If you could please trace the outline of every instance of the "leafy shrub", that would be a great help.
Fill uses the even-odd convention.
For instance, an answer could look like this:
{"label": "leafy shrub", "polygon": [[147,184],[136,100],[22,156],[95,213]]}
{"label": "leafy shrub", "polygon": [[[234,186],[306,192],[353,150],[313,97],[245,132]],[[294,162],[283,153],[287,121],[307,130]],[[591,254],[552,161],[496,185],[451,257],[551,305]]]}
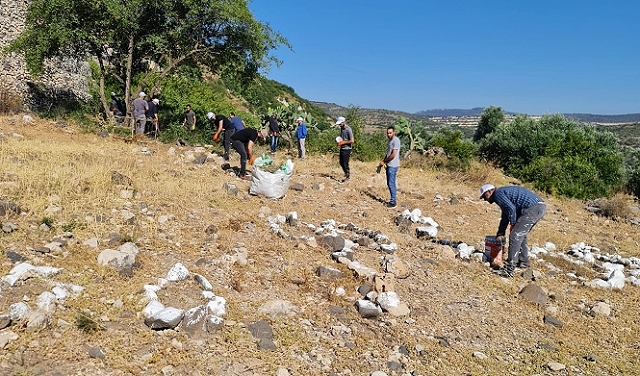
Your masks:
{"label": "leafy shrub", "polygon": [[458,130],[452,130],[448,128],[442,128],[436,132],[431,141],[432,146],[442,147],[447,154],[447,155],[452,156],[458,159],[463,163],[467,163],[476,155],[477,149],[476,145],[469,141],[464,140],[462,132]]}
{"label": "leafy shrub", "polygon": [[583,126],[560,115],[544,116],[538,120],[523,116],[519,116],[511,123],[502,124],[480,141],[479,154],[504,169],[506,173],[526,181],[532,182],[533,186],[549,193],[578,198],[590,198],[609,195],[622,186],[623,169],[621,148],[617,140],[611,133],[597,131],[593,126]]}
{"label": "leafy shrub", "polygon": [[640,149],[633,148],[628,146],[625,150],[626,181],[626,187],[627,191],[635,196],[635,197],[640,198]]}

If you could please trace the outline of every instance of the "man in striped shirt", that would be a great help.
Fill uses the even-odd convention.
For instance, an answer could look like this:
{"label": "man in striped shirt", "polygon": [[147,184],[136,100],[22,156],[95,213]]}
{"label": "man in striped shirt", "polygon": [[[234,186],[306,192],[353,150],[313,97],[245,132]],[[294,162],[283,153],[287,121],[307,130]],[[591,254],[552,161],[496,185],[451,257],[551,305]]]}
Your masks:
{"label": "man in striped shirt", "polygon": [[484,184],[480,190],[480,198],[490,203],[496,203],[501,209],[502,213],[501,218],[496,236],[497,240],[504,240],[507,225],[510,224],[510,230],[508,250],[508,257],[503,268],[499,274],[504,277],[511,278],[516,267],[525,268],[529,267],[527,240],[528,234],[539,220],[543,217],[546,211],[546,206],[541,198],[525,188],[517,186],[506,186],[497,188],[491,184]]}

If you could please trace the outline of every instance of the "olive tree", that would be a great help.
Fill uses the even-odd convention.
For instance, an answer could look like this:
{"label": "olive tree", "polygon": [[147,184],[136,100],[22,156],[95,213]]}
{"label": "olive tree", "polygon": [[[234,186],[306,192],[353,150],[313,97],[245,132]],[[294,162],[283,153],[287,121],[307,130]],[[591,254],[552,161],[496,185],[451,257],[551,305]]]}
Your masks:
{"label": "olive tree", "polygon": [[505,119],[505,115],[501,107],[490,106],[486,108],[482,111],[478,126],[475,133],[474,132],[473,141],[477,142],[483,138],[488,134],[492,133]]}

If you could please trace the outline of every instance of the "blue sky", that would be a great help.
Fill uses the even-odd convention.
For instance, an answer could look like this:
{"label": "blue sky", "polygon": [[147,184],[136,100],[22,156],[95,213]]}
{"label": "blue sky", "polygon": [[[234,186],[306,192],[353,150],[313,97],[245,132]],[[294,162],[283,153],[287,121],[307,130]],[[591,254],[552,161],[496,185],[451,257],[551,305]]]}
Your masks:
{"label": "blue sky", "polygon": [[413,112],[430,109],[499,106],[508,111],[536,115],[550,113],[578,113],[611,114],[640,113],[640,1],[544,0],[412,0],[314,0],[252,0],[248,5],[257,20],[266,23],[289,40],[293,50],[281,48],[273,53],[284,63],[279,67],[273,66],[265,76],[294,88],[299,95],[309,100],[330,102],[345,106],[352,104],[365,108],[380,108]]}

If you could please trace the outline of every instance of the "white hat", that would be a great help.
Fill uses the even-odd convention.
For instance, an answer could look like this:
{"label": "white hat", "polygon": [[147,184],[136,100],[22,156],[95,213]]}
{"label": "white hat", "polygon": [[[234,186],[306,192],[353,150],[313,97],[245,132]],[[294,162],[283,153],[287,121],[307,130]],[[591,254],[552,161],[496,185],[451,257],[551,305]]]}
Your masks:
{"label": "white hat", "polygon": [[115,92],[111,92],[110,95],[112,96],[116,96],[116,93]]}
{"label": "white hat", "polygon": [[305,120],[301,117],[299,117],[295,120],[298,121],[303,121]]}
{"label": "white hat", "polygon": [[158,105],[160,101],[156,98],[155,97],[152,101],[153,103],[157,105],[157,103]]}
{"label": "white hat", "polygon": [[207,118],[210,119],[214,116],[214,113],[212,112],[208,112],[207,114]]}
{"label": "white hat", "polygon": [[491,184],[484,184],[480,189],[480,198],[479,196],[480,200],[486,192],[492,189],[495,189],[495,186]]}
{"label": "white hat", "polygon": [[339,117],[338,117],[336,122],[335,125],[339,125],[347,120],[343,117],[341,116]]}
{"label": "white hat", "polygon": [[139,93],[139,97],[145,97],[146,95],[146,93],[142,91]]}

